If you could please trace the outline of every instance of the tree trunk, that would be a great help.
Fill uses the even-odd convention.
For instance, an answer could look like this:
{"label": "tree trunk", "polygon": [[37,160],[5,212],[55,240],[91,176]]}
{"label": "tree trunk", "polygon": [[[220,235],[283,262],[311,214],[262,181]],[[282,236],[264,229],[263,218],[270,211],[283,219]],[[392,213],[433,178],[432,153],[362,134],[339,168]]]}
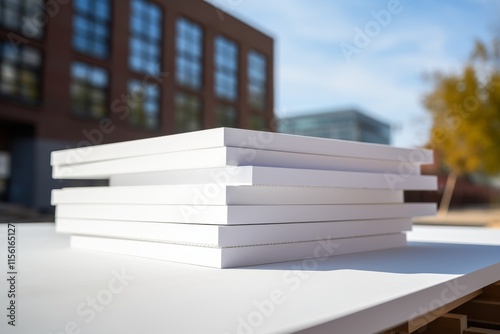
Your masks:
{"label": "tree trunk", "polygon": [[449,207],[454,190],[457,178],[457,174],[451,171],[448,175],[446,183],[440,205],[438,213],[438,215],[445,216],[447,215]]}

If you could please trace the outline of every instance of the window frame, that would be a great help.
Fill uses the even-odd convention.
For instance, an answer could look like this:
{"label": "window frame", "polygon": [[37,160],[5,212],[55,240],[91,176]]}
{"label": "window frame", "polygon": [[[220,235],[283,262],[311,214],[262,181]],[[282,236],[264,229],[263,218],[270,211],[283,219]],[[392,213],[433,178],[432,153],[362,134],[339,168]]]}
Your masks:
{"label": "window frame", "polygon": [[[113,5],[113,0],[90,0],[95,6],[97,2],[106,1],[108,6],[108,16],[105,20],[99,17],[99,15],[92,11],[87,13],[79,11],[77,7],[77,1],[73,1],[72,32],[72,38],[71,43],[73,51],[83,55],[103,61],[109,60],[112,56],[112,49],[111,45],[112,35]],[[86,33],[82,35],[82,31],[75,26],[78,19],[85,20],[88,24],[89,29],[86,29]],[[93,46],[87,50],[81,49],[77,47],[77,38],[81,38],[85,40],[87,45],[88,44]],[[103,40],[97,39],[96,26],[104,27],[106,33]],[[101,55],[92,51],[98,43],[102,43],[105,49],[105,54]]]}
{"label": "window frame", "polygon": [[[201,92],[204,88],[206,84],[204,79],[204,75],[206,70],[204,65],[205,49],[205,43],[206,35],[204,26],[200,23],[192,19],[185,16],[178,16],[175,20],[174,47],[175,48],[174,57],[175,68],[174,79],[176,85],[192,92]],[[199,33],[199,45],[200,54],[198,55],[184,50],[180,50],[179,41],[182,37],[179,26],[182,21],[186,22],[193,27],[197,28]],[[180,66],[179,63],[180,59],[191,65],[199,66],[198,76],[199,82],[194,85],[189,84],[191,83],[181,81],[179,77]],[[188,41],[192,43],[194,41]]]}
{"label": "window frame", "polygon": [[[235,104],[240,100],[240,91],[239,73],[241,69],[239,56],[240,56],[241,49],[236,41],[223,35],[224,34],[217,34],[214,39],[214,81],[214,87],[213,91],[216,98],[226,103]],[[223,64],[218,64],[217,41],[219,40],[226,43],[226,48],[228,44],[234,47],[234,68],[229,68],[232,66],[226,66]],[[218,74],[234,80],[234,96],[232,97],[222,94],[221,96],[218,90]]]}
{"label": "window frame", "polygon": [[[137,75],[150,75],[154,77],[159,77],[163,68],[163,47],[165,35],[164,31],[165,29],[165,16],[164,9],[156,2],[148,0],[132,0],[129,2],[130,6],[130,15],[128,25],[129,29],[128,42],[128,58],[127,62],[129,71]],[[155,8],[159,18],[159,34],[158,38],[154,38],[142,31],[136,31],[134,27],[134,23],[138,18],[142,30],[145,26],[149,28],[150,24],[149,16],[144,14],[147,11],[151,11],[151,8]],[[143,50],[136,54],[133,47],[134,41],[139,41],[144,45],[149,46],[154,43],[153,48],[157,48],[158,52],[155,59],[149,54]],[[134,3],[142,3],[149,7],[146,11],[141,11],[140,16],[134,16]],[[150,70],[146,67],[142,67],[144,62],[149,64],[154,60],[156,60],[157,69]],[[138,58],[140,61],[141,65],[136,68],[134,64],[134,58]]]}
{"label": "window frame", "polygon": [[[43,102],[44,59],[45,60],[43,49],[40,48],[33,45],[24,44],[16,46],[17,50],[16,56],[13,61],[10,62],[16,71],[16,74],[14,82],[15,88],[19,91],[13,95],[0,91],[0,99],[7,101],[21,104],[25,106],[30,106],[39,107]],[[35,75],[36,80],[35,85],[38,97],[36,99],[32,100],[24,98],[21,92],[22,90],[22,77],[21,71],[28,71]],[[21,63],[23,51],[27,48],[31,49],[37,52],[39,62],[37,66],[31,66],[24,61]],[[6,39],[0,37],[0,80],[2,77],[4,59],[4,48],[9,47],[13,47],[11,43]],[[9,60],[4,62],[9,63]],[[2,84],[1,79],[0,84]]]}
{"label": "window frame", "polygon": [[[109,68],[101,65],[76,58],[72,60],[70,64],[69,75],[70,78],[69,83],[69,94],[71,105],[70,112],[70,116],[85,120],[98,121],[104,118],[109,118],[110,112],[110,100],[111,78],[111,74]],[[93,105],[87,101],[92,100],[88,97],[85,104],[85,109],[84,113],[79,112],[75,111],[74,106],[73,93],[72,91],[74,82],[73,71],[73,66],[78,63],[82,64],[87,67],[86,72],[90,69],[94,70],[93,69],[97,68],[103,71],[106,75],[106,79],[107,83],[105,88],[101,89],[104,94],[104,100],[103,104],[104,108],[104,112],[102,116],[94,116],[91,114],[91,110],[90,106]],[[86,86],[89,87],[88,79],[88,75],[86,75]],[[91,86],[91,88],[99,88],[95,87]]]}
{"label": "window frame", "polygon": [[[174,120],[173,129],[174,133],[181,133],[200,130],[203,129],[204,124],[203,120],[204,116],[204,101],[202,95],[192,93],[188,91],[176,89],[174,96],[173,94],[174,115],[173,120]],[[189,97],[197,99],[199,106],[199,113],[198,117],[199,123],[199,128],[190,130],[191,129],[178,129],[178,121],[177,114],[178,116],[177,110],[178,112],[177,105],[177,96],[182,95]]]}
{"label": "window frame", "polygon": [[[269,77],[268,73],[269,67],[269,62],[268,58],[266,54],[255,49],[252,48],[248,50],[246,57],[247,57],[247,69],[246,67],[247,75],[247,81],[246,85],[247,97],[247,102],[251,110],[259,114],[265,112],[269,105],[269,96],[268,87]],[[265,80],[261,81],[263,88],[264,92],[262,100],[262,105],[260,106],[253,104],[252,101],[251,87],[253,83],[252,82],[252,77],[251,60],[250,60],[252,53],[263,58],[264,62],[264,70],[263,68],[264,79]]]}
{"label": "window frame", "polygon": [[[3,13],[7,13],[7,0],[0,0],[0,29],[3,29],[17,33],[23,36],[23,38],[27,38],[32,39],[36,41],[42,41],[45,37],[46,33],[45,29],[47,24],[45,24],[40,28],[38,36],[29,36],[23,31],[21,22],[21,18],[33,17],[35,13],[45,10],[45,2],[41,1],[37,6],[39,6],[38,10],[31,12],[27,9],[29,8],[28,3],[31,0],[16,0],[20,2],[15,3],[18,15],[19,19],[17,23],[18,26],[14,28],[9,26],[5,25],[3,18]],[[8,2],[11,4],[13,2]]]}
{"label": "window frame", "polygon": [[[158,83],[149,83],[144,80],[141,80],[133,76],[130,76],[127,82],[127,90],[128,98],[126,102],[129,109],[129,113],[127,117],[127,125],[132,128],[137,129],[149,131],[156,131],[161,129],[162,113],[161,105],[162,97],[162,86]],[[129,102],[132,98],[132,94],[131,85],[132,82],[136,82],[147,92],[147,86],[151,86],[155,89],[157,89],[157,96],[156,101],[157,105],[156,122],[154,126],[150,127],[145,124],[137,124],[131,121],[131,116],[132,111]],[[147,94],[146,97],[147,100]]]}

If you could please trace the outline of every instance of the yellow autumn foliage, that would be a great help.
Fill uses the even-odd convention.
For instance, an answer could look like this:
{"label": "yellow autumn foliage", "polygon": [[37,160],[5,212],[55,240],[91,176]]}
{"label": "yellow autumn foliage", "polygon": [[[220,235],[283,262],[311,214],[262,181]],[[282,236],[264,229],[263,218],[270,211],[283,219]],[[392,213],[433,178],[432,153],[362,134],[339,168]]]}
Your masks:
{"label": "yellow autumn foliage", "polygon": [[475,172],[479,172],[492,175],[500,173],[500,44],[497,40],[489,48],[481,42],[477,42],[471,58],[459,73],[450,74],[436,73],[433,79],[434,89],[424,97],[424,105],[432,117],[432,125],[429,146],[438,151],[442,154],[444,163],[457,175]]}

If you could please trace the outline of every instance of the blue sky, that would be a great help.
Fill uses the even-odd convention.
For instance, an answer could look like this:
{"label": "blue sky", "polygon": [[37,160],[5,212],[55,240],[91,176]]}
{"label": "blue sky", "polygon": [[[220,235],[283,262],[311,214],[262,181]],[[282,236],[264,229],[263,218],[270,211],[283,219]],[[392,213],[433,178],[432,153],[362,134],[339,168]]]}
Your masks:
{"label": "blue sky", "polygon": [[[272,36],[275,40],[275,113],[280,116],[350,107],[355,107],[393,125],[392,143],[397,146],[412,147],[426,143],[429,120],[421,103],[423,95],[433,87],[424,78],[425,74],[438,70],[448,72],[457,70],[467,59],[476,38],[489,42],[494,35],[500,36],[500,0],[445,0],[441,1],[423,0],[356,1],[308,0],[213,0],[210,2]],[[366,32],[366,28],[372,29],[369,43],[347,57],[343,53],[341,45],[355,46],[356,29]],[[376,22],[371,12],[389,11],[394,10],[383,26]],[[392,1],[399,2],[399,6],[389,7]]]}

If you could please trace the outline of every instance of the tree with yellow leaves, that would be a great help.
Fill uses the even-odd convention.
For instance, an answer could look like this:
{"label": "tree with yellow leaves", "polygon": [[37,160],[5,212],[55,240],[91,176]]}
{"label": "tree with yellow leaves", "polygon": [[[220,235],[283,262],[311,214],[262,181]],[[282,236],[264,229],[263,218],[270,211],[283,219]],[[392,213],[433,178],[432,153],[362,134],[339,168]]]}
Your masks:
{"label": "tree with yellow leaves", "polygon": [[424,105],[431,115],[433,121],[431,131],[429,146],[441,153],[445,164],[450,170],[441,203],[440,214],[447,212],[457,177],[469,173],[477,172],[492,175],[500,173],[500,41],[495,39],[489,48],[481,42],[476,42],[475,48],[469,60],[459,73],[451,74],[436,73],[433,78],[434,87],[432,92],[425,96]]}

